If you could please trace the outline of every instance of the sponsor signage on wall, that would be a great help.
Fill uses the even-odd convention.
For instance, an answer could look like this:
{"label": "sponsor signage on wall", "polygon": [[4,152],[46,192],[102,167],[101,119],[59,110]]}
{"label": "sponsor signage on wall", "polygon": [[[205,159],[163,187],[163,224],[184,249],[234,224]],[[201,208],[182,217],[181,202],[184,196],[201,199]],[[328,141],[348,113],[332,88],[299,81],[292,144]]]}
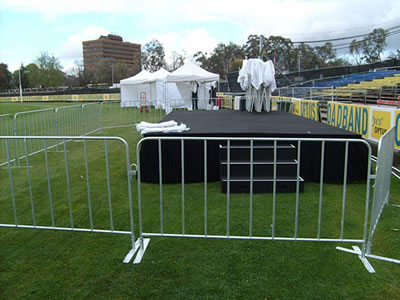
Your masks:
{"label": "sponsor signage on wall", "polygon": [[365,138],[377,142],[388,130],[394,126],[396,127],[396,133],[395,148],[400,149],[400,110],[396,110],[388,107],[370,106],[349,104],[334,102],[328,102],[328,113],[327,120],[329,125],[341,128],[360,134]]}
{"label": "sponsor signage on wall", "polygon": [[370,108],[366,106],[346,104],[334,102],[328,102],[328,112],[327,119],[328,125],[341,128],[347,130],[360,134],[365,138],[369,138],[369,130]]}

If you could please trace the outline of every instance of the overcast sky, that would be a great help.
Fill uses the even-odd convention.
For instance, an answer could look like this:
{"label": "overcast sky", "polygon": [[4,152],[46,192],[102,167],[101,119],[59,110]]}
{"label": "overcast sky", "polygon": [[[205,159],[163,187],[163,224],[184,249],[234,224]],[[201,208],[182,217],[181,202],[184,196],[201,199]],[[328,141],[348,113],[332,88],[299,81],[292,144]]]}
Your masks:
{"label": "overcast sky", "polygon": [[[228,43],[231,41],[240,45],[245,43],[249,34],[280,35],[299,41],[342,37],[367,33],[378,27],[389,28],[400,24],[400,0],[280,0],[248,1],[218,0],[204,0],[200,1],[180,0],[167,1],[163,0],[142,1],[130,0],[98,0],[94,1],[82,0],[0,0],[0,62],[8,64],[10,70],[18,69],[21,62],[26,65],[32,62],[40,53],[45,51],[59,58],[65,70],[71,67],[76,60],[82,60],[82,41],[97,38],[101,35],[112,33],[122,36],[125,41],[144,44],[156,38],[164,45],[168,58],[172,51],[183,52],[190,55],[199,50],[209,52],[220,42]],[[390,37],[388,41],[390,49],[400,49],[400,33]]]}

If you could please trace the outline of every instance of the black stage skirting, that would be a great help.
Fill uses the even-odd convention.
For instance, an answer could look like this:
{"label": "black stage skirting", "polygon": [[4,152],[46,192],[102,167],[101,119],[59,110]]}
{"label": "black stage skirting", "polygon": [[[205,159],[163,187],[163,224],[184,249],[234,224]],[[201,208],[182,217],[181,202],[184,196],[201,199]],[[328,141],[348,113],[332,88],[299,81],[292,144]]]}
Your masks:
{"label": "black stage skirting", "polygon": [[[162,121],[174,120],[179,123],[184,123],[190,128],[188,132],[164,134],[148,134],[144,137],[178,136],[187,137],[191,136],[198,137],[257,137],[312,138],[337,138],[360,139],[360,135],[285,112],[275,111],[268,113],[250,113],[241,111],[223,110],[216,111],[174,111],[167,115]],[[162,159],[163,183],[176,183],[181,182],[181,141],[162,141]],[[197,182],[204,181],[204,145],[202,141],[185,141],[184,147],[185,165],[185,182]],[[325,144],[324,182],[339,182],[343,180],[345,149],[344,143],[329,143]],[[301,176],[305,181],[320,182],[321,142],[302,142],[301,151]],[[141,181],[146,182],[159,183],[158,141],[148,141],[143,143],[140,151],[141,167]],[[348,182],[366,179],[368,161],[367,156],[367,148],[360,143],[349,143]],[[219,160],[219,146],[221,142],[210,140],[207,144],[207,181],[215,181],[220,180]]]}

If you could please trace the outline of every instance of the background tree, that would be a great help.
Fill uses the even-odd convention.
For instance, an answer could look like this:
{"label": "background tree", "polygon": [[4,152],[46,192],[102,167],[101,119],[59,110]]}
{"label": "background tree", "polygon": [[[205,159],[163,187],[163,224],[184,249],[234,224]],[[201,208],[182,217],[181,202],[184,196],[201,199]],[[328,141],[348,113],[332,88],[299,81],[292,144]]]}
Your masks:
{"label": "background tree", "polygon": [[157,40],[155,39],[150,42],[144,45],[142,49],[141,58],[142,67],[146,70],[152,72],[159,70],[162,67],[166,67],[165,54],[164,48],[163,45]]}
{"label": "background tree", "polygon": [[319,62],[319,66],[324,67],[330,66],[334,61],[335,63],[336,55],[335,51],[333,48],[333,44],[327,41],[324,45],[315,47],[315,52]]}
{"label": "background tree", "polygon": [[39,69],[39,82],[42,87],[55,87],[59,86],[63,84],[65,80],[65,76],[58,58],[50,55],[46,52],[42,52],[35,60],[34,62]]}
{"label": "background tree", "polygon": [[257,58],[259,55],[259,50],[260,36],[256,35],[249,35],[245,45],[244,43],[244,45],[242,47],[244,54],[244,56],[248,59],[253,58]]}
{"label": "background tree", "polygon": [[264,40],[263,47],[263,58],[274,61],[277,69],[284,71],[288,69],[290,60],[290,56],[293,50],[293,44],[290,39],[279,36],[271,36]]}
{"label": "background tree", "polygon": [[359,65],[363,62],[364,58],[363,56],[363,52],[361,44],[362,42],[354,39],[350,44],[349,49],[350,53],[352,56],[356,64]]}
{"label": "background tree", "polygon": [[36,64],[32,63],[31,63],[26,66],[26,73],[28,81],[28,87],[32,88],[39,87],[40,85],[40,72],[39,68]]}
{"label": "background tree", "polygon": [[168,65],[168,70],[172,72],[173,71],[184,65],[185,61],[186,53],[184,50],[183,53],[179,53],[175,51],[173,51],[171,56],[172,60],[171,64]]}
{"label": "background tree", "polygon": [[114,83],[119,83],[120,81],[121,80],[132,76],[138,73],[136,66],[130,64],[120,63],[116,62],[118,63],[114,63],[113,67],[114,71]]}
{"label": "background tree", "polygon": [[92,83],[101,84],[105,83],[106,84],[111,85],[112,81],[112,68],[113,60],[110,58],[105,58],[98,61],[95,66],[90,69],[90,71],[88,70],[91,74],[92,78]]}
{"label": "background tree", "polygon": [[6,89],[10,88],[11,74],[9,70],[8,69],[8,65],[3,63],[0,63],[0,89]]}
{"label": "background tree", "polygon": [[77,60],[74,61],[74,66],[70,68],[67,72],[67,80],[66,84],[69,86],[74,87],[83,87],[88,83],[85,74],[84,70],[84,66],[82,60],[79,61]]}
{"label": "background tree", "polygon": [[290,70],[294,71],[298,69],[298,64],[300,60],[300,68],[301,70],[305,70],[314,69],[319,66],[319,60],[314,50],[314,48],[306,44],[302,43],[297,46],[299,47],[294,48],[290,56]]}
{"label": "background tree", "polygon": [[223,44],[225,43],[220,43],[214,48],[213,52],[209,55],[200,51],[195,54],[194,57],[195,60],[200,63],[201,67],[211,72],[216,73],[220,75],[222,79],[225,79],[227,74],[232,71],[237,71],[237,60],[243,58],[243,48],[236,44],[231,42],[227,45]]}
{"label": "background tree", "polygon": [[362,40],[361,46],[364,56],[365,60],[369,63],[374,63],[380,61],[381,61],[381,54],[387,46],[386,41],[386,37],[387,35],[384,29],[380,28],[376,29],[375,29]]}
{"label": "background tree", "polygon": [[25,68],[23,64],[21,64],[20,69],[16,70],[12,73],[12,80],[11,80],[13,89],[14,88],[19,88],[19,77],[21,74],[21,84],[22,88],[26,88],[30,87],[29,81],[28,79],[26,66]]}

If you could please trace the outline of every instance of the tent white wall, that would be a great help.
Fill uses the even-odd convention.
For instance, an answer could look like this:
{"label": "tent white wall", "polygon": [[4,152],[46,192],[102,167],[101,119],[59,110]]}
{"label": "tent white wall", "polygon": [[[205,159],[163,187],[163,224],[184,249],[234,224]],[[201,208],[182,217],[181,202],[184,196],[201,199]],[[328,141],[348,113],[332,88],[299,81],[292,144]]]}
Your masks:
{"label": "tent white wall", "polygon": [[185,103],[185,107],[192,110],[192,92],[190,86],[190,82],[196,82],[199,84],[198,93],[198,109],[205,109],[209,101],[210,95],[209,91],[211,86],[210,83],[214,81],[219,81],[219,75],[207,71],[203,69],[192,61],[189,61],[181,67],[167,76],[166,81],[175,83]]}
{"label": "tent white wall", "polygon": [[152,73],[144,70],[132,77],[120,81],[121,87],[121,107],[135,106],[136,107],[152,105],[166,109],[167,113],[171,110],[171,106],[176,106],[178,107],[183,105],[183,101],[175,83],[166,83],[165,81],[168,74],[171,74],[166,70],[162,68],[156,72]]}

